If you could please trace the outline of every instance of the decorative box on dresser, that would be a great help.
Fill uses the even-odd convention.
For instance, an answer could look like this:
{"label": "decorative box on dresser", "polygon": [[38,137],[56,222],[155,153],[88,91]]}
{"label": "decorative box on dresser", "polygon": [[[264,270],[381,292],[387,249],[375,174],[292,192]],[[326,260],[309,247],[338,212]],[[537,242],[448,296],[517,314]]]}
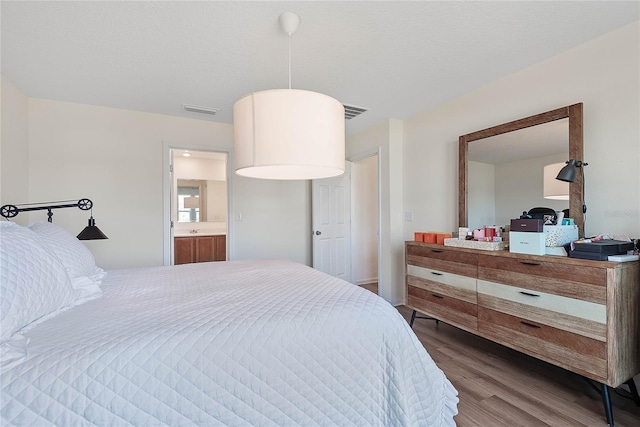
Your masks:
{"label": "decorative box on dresser", "polygon": [[626,382],[638,396],[632,377],[640,372],[640,261],[624,262],[589,261],[564,257],[515,254],[507,251],[486,251],[414,242],[405,242],[407,304],[411,309],[599,382],[603,385],[603,399],[609,424],[613,425],[608,386],[616,387]]}

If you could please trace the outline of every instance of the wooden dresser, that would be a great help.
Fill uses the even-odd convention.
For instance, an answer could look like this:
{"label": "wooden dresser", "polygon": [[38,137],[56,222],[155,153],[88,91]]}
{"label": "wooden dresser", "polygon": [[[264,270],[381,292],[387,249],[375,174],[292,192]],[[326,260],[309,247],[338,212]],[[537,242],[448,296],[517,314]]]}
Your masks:
{"label": "wooden dresser", "polygon": [[581,260],[564,257],[524,255],[501,251],[486,251],[458,248],[415,242],[405,242],[407,305],[414,310],[462,329],[597,381],[606,386],[616,387],[640,373],[640,261],[619,263]]}

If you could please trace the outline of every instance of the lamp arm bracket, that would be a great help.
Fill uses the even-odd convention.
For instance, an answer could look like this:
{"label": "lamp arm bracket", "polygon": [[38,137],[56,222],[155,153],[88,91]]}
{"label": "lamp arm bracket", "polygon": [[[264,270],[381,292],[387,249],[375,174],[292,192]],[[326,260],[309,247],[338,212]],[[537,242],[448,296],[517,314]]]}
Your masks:
{"label": "lamp arm bracket", "polygon": [[570,159],[572,160],[565,161],[565,164],[570,164],[572,161],[573,160],[575,167],[589,166],[587,165],[590,165],[586,162],[580,161],[581,160],[576,160]]}
{"label": "lamp arm bracket", "polygon": [[[88,210],[92,209],[93,203],[89,198],[82,198],[75,203],[53,202],[32,203],[19,205],[15,205],[7,204],[0,207],[0,215],[7,219],[15,217],[21,212],[25,212],[41,210],[48,210],[50,213],[52,209],[56,209],[76,207],[82,210]],[[51,218],[50,214],[49,218]]]}

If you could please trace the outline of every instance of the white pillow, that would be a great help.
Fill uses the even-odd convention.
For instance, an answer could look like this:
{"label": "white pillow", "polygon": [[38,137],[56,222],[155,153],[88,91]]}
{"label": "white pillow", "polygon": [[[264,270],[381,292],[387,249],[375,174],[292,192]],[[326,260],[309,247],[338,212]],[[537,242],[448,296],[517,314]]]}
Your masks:
{"label": "white pillow", "polygon": [[96,267],[95,260],[92,254],[87,247],[65,229],[52,223],[46,222],[40,222],[29,225],[29,229],[36,233],[39,237],[41,242],[54,254],[58,257],[66,269],[71,279],[84,276],[90,277],[94,275]]}
{"label": "white pillow", "polygon": [[0,341],[4,341],[10,338],[12,334],[35,321],[62,308],[72,305],[77,298],[77,292],[73,288],[66,271],[60,260],[39,242],[36,234],[27,228],[8,222],[0,222]]}

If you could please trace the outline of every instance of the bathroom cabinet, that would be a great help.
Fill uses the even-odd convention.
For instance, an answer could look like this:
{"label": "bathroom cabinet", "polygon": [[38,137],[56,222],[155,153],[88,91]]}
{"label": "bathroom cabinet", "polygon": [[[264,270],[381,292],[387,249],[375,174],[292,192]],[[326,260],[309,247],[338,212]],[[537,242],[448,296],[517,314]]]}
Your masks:
{"label": "bathroom cabinet", "polygon": [[201,262],[222,261],[226,260],[226,235],[208,235],[206,236],[187,236],[175,237],[174,242],[174,264],[177,265],[181,264]]}

